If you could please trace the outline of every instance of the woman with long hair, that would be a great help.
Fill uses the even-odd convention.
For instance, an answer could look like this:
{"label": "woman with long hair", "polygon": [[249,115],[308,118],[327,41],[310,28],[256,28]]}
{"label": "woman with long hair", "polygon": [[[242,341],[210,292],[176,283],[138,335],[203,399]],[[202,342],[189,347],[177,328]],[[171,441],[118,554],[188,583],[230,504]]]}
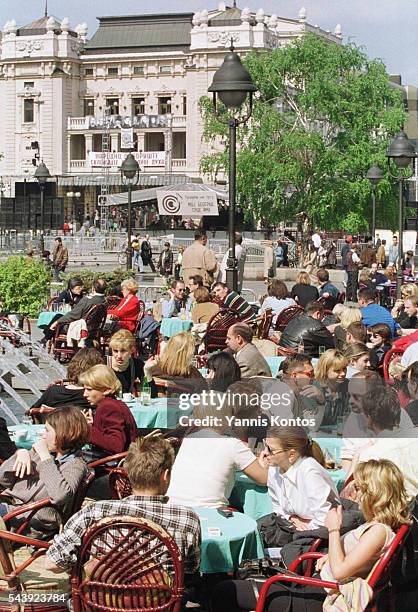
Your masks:
{"label": "woman with long hair", "polygon": [[[341,536],[342,516],[342,505],[335,505],[328,512],[324,521],[329,535],[329,544],[328,553],[316,561],[316,569],[320,574],[322,579],[348,584],[358,578],[366,579],[375,564],[383,555],[393,540],[398,529],[411,521],[409,507],[402,474],[395,464],[387,460],[370,460],[357,466],[354,473],[354,486],[357,492],[357,500],[365,518],[365,523]],[[298,585],[291,592],[288,585],[277,583],[270,588],[265,612],[276,612],[291,609],[295,612],[306,610],[310,612],[322,612],[327,594],[323,588],[306,585]],[[233,612],[255,609],[257,597],[251,582],[244,580],[228,580],[215,587],[212,599],[213,609],[219,612]],[[366,601],[364,606],[356,607],[356,612],[362,612],[367,605]],[[331,594],[343,597],[339,591]],[[257,583],[256,588],[262,587]]]}
{"label": "woman with long hair", "polygon": [[149,381],[156,376],[160,378],[171,377],[194,378],[202,378],[201,374],[192,364],[195,351],[195,343],[193,337],[190,333],[182,332],[170,338],[161,354],[150,358],[145,364],[144,371]]}
{"label": "woman with long hair", "polygon": [[322,422],[316,425],[336,425],[338,417],[346,413],[348,409],[348,398],[347,391],[346,376],[348,361],[341,352],[335,349],[330,349],[321,355],[315,369],[315,384],[321,391],[325,399],[325,403],[323,406],[323,415]]}
{"label": "woman with long hair", "polygon": [[80,382],[84,387],[84,394],[89,402],[91,408],[83,413],[90,427],[89,441],[93,448],[93,454],[100,456],[105,456],[122,452],[127,450],[130,444],[138,435],[136,424],[134,419],[126,404],[115,398],[121,391],[121,384],[112,369],[104,365],[96,365],[81,375]]}
{"label": "woman with long hair", "polygon": [[297,283],[292,287],[291,292],[291,296],[298,304],[300,306],[304,308],[311,301],[318,300],[319,294],[317,288],[311,285],[311,281],[310,276],[306,271],[300,271],[297,277]]}
{"label": "woman with long hair", "polygon": [[239,365],[232,355],[223,351],[210,356],[207,362],[207,379],[210,389],[220,392],[226,392],[229,386],[234,383],[241,380],[241,371]]}
{"label": "woman with long hair", "polygon": [[[12,510],[23,504],[37,501],[49,497],[62,510],[64,517],[68,513],[76,492],[85,472],[86,464],[82,456],[81,449],[88,441],[89,429],[85,419],[79,408],[75,406],[64,406],[47,415],[44,434],[33,445],[32,450],[20,449],[0,466],[0,516],[4,516]],[[30,522],[30,536],[35,537],[48,538],[57,528],[57,514],[52,508],[43,508],[37,512]],[[22,518],[11,519],[11,527],[17,528]]]}

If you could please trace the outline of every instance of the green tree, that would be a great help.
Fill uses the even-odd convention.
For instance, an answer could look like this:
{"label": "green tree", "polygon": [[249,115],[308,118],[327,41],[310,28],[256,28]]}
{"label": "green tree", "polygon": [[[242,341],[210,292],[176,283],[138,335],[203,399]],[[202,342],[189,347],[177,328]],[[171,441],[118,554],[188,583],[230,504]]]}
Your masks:
{"label": "green tree", "polygon": [[[371,186],[364,177],[369,166],[375,162],[386,167],[385,151],[391,136],[401,129],[405,116],[401,92],[391,85],[384,64],[379,60],[369,60],[361,50],[353,45],[333,45],[315,34],[308,34],[292,44],[273,51],[259,51],[248,54],[244,61],[257,87],[251,120],[238,130],[237,178],[238,200],[247,217],[273,224],[283,220],[293,220],[298,212],[306,212],[313,224],[356,232],[368,228],[371,216]],[[211,99],[204,97],[199,101],[204,123],[204,140],[212,144],[212,151],[201,159],[201,171],[213,178],[220,171],[228,170],[227,128],[215,118]],[[387,226],[396,226],[396,200],[393,183],[387,177],[378,185],[377,194],[379,203],[377,220]]]}

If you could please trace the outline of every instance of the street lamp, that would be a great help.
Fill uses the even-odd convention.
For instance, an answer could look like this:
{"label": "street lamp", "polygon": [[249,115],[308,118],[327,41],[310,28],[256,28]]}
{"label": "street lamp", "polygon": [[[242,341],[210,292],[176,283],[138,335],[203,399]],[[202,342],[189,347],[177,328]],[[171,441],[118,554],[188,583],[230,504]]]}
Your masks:
{"label": "street lamp", "polygon": [[34,176],[38,181],[40,189],[41,216],[40,225],[41,223],[40,249],[40,253],[42,258],[44,251],[44,204],[45,188],[47,180],[51,176],[49,171],[43,160],[37,167]]}
{"label": "street lamp", "polygon": [[[236,197],[236,130],[237,126],[246,122],[252,114],[252,95],[257,89],[253,82],[249,73],[242,64],[238,54],[234,52],[232,41],[230,51],[225,57],[222,66],[215,72],[212,83],[208,90],[213,93],[213,101],[215,113],[219,121],[229,126],[229,256],[227,262],[226,283],[230,289],[237,291],[238,284],[237,261],[235,255],[235,219]],[[231,116],[225,121],[219,113],[217,107],[217,95],[228,110],[236,110],[240,108],[248,96],[249,100],[248,111],[245,117],[239,119]]]}
{"label": "street lamp", "polygon": [[132,153],[129,153],[123,161],[120,169],[121,173],[122,182],[128,186],[128,211],[127,232],[128,236],[126,253],[127,255],[127,270],[132,269],[132,254],[131,231],[131,215],[132,193],[132,186],[138,184],[140,168],[138,163]]}
{"label": "street lamp", "polygon": [[402,270],[403,248],[403,186],[405,178],[412,176],[412,171],[408,177],[401,173],[393,174],[390,171],[390,160],[393,160],[397,169],[401,171],[409,166],[414,158],[416,158],[416,152],[414,146],[409,140],[405,132],[401,131],[392,141],[389,145],[386,155],[388,161],[389,173],[399,184],[399,226],[398,249],[397,284],[397,298],[401,298],[401,288],[403,275]]}
{"label": "street lamp", "polygon": [[379,182],[383,179],[384,175],[383,171],[381,169],[377,164],[373,164],[368,170],[366,174],[366,177],[369,181],[372,187],[372,240],[374,245],[375,240],[376,220],[376,187]]}

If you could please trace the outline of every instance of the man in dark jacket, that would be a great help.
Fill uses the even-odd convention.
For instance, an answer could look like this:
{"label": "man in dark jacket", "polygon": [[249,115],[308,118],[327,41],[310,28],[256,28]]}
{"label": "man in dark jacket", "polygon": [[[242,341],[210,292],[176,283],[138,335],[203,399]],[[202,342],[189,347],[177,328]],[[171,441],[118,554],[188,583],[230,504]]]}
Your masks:
{"label": "man in dark jacket", "polygon": [[307,304],[305,308],[305,313],[296,317],[289,322],[282,334],[279,345],[297,351],[303,343],[303,352],[312,357],[319,357],[319,347],[323,346],[329,349],[334,347],[334,341],[332,336],[322,322],[324,314],[324,308],[321,302],[317,301],[312,301]]}
{"label": "man in dark jacket", "polygon": [[87,314],[94,305],[103,303],[105,300],[106,280],[98,278],[94,280],[92,286],[92,292],[88,295],[82,298],[71,311],[66,314],[50,326],[51,331],[59,324],[65,324],[85,318]]}
{"label": "man in dark jacket", "polygon": [[141,256],[144,266],[150,266],[152,273],[156,271],[152,257],[153,253],[152,254],[152,249],[148,234],[146,234],[141,244]]}

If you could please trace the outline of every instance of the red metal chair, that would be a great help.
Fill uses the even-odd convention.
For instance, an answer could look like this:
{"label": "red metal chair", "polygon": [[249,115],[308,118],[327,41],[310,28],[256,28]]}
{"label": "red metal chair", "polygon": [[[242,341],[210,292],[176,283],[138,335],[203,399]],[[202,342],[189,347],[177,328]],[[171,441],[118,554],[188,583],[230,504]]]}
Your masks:
{"label": "red metal chair", "polygon": [[383,374],[385,381],[393,381],[389,374],[389,368],[392,361],[397,357],[402,356],[405,350],[397,348],[392,348],[385,354],[383,362]]}
{"label": "red metal chair", "polygon": [[[9,327],[7,329],[0,327],[0,336],[7,340],[15,347],[19,346],[21,342],[21,338],[19,334],[14,332],[13,329],[15,325],[8,316],[0,316],[0,323],[2,322]],[[30,319],[26,316],[24,316],[20,325],[16,328],[30,336],[31,336],[31,326]]]}
{"label": "red metal chair", "polygon": [[291,357],[297,354],[297,351],[294,350],[289,348],[283,347],[279,345],[277,345],[276,352],[277,356]]}
{"label": "red metal chair", "polygon": [[[378,600],[383,591],[388,591],[389,598],[393,598],[394,593],[390,583],[390,576],[396,560],[411,530],[411,525],[402,525],[398,530],[393,541],[381,558],[376,563],[368,577],[367,581],[373,592],[372,599],[366,609],[369,612],[378,612]],[[327,581],[307,576],[278,575],[270,578],[264,583],[260,592],[256,608],[256,612],[263,612],[268,591],[271,585],[276,582],[295,583],[320,587],[328,589],[338,589],[338,582]],[[302,561],[318,559],[322,557],[324,553],[312,552],[308,552],[297,557],[289,566],[289,571],[295,572]]]}
{"label": "red metal chair", "polygon": [[101,458],[88,463],[87,467],[90,469],[95,470],[98,468],[104,468],[108,473],[119,464],[127,456],[127,451],[123,452]]}
{"label": "red metal chair", "polygon": [[127,473],[124,468],[119,466],[111,470],[109,474],[109,485],[111,493],[112,499],[122,499],[132,494],[132,487],[128,477]]}
{"label": "red metal chair", "polygon": [[276,332],[277,331],[283,332],[289,322],[294,318],[298,316],[304,312],[303,308],[299,306],[291,306],[284,309],[277,317],[275,328]]}
{"label": "red metal chair", "polygon": [[[103,328],[106,318],[106,307],[105,302],[101,304],[96,304],[91,307],[85,318],[87,329],[87,333],[86,342],[96,342],[99,347]],[[62,324],[58,321],[53,342],[52,352],[54,357],[60,361],[65,361],[70,360],[78,349],[78,347],[70,346],[67,343],[67,335],[62,328]]]}
{"label": "red metal chair", "polygon": [[269,331],[271,327],[274,315],[273,314],[272,309],[267,309],[264,313],[259,316],[253,321],[252,320],[251,325],[255,330],[255,336],[259,339],[269,339]]}
{"label": "red metal chair", "polygon": [[207,353],[219,350],[222,350],[226,348],[226,338],[228,329],[234,324],[240,322],[241,320],[240,314],[235,310],[227,308],[224,308],[214,315],[212,317],[209,321],[207,326],[205,338],[205,352]]}
{"label": "red metal chair", "polygon": [[72,596],[74,612],[95,612],[125,610],[132,612],[159,612],[168,611],[179,612],[184,591],[184,569],[181,554],[173,538],[161,527],[147,519],[129,516],[114,516],[101,519],[87,531],[83,538],[77,562],[71,574]]}

